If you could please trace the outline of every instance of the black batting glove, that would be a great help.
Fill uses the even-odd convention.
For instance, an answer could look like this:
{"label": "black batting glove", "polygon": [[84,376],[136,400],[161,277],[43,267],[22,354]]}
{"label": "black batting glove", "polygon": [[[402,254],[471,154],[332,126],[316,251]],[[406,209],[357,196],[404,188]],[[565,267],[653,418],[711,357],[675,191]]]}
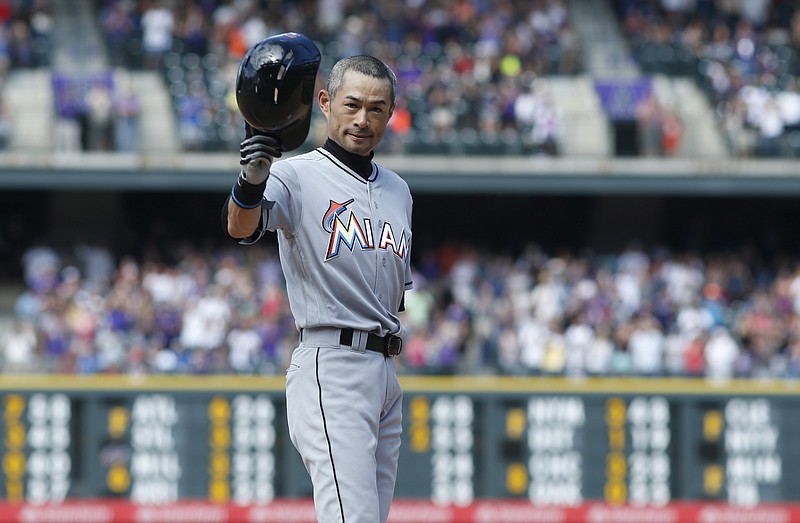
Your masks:
{"label": "black batting glove", "polygon": [[276,138],[251,127],[249,124],[245,123],[245,140],[240,143],[240,165],[242,165],[242,171],[247,182],[257,185],[265,181],[269,175],[269,172],[273,159],[281,157],[282,153],[280,141]]}

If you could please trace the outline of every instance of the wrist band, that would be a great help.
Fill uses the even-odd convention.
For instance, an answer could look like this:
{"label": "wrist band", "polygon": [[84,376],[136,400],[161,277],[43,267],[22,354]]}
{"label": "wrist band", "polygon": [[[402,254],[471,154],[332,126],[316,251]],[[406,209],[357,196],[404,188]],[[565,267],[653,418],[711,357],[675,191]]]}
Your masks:
{"label": "wrist band", "polygon": [[240,207],[247,209],[251,209],[259,207],[263,199],[263,196],[266,185],[266,180],[259,184],[252,184],[245,179],[243,171],[241,171],[236,183],[233,187],[231,195],[234,202]]}

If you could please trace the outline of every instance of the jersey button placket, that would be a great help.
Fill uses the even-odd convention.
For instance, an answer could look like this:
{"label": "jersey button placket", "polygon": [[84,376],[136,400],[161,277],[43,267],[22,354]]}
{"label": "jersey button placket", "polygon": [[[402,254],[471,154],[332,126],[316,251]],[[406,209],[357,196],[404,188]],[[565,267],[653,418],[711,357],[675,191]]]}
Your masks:
{"label": "jersey button placket", "polygon": [[[378,218],[377,222],[377,230],[374,231],[375,242],[376,242],[374,250],[375,260],[375,280],[373,288],[373,291],[378,291],[380,287],[380,283],[381,277],[379,276],[378,259],[382,257],[381,250],[379,246],[380,236],[379,236],[383,226],[383,220],[380,218],[378,213],[379,207],[377,200],[373,198],[373,195],[371,189],[371,182],[367,182],[367,194],[372,208],[370,213],[371,219]],[[382,302],[382,295],[378,293],[378,298],[379,302]]]}

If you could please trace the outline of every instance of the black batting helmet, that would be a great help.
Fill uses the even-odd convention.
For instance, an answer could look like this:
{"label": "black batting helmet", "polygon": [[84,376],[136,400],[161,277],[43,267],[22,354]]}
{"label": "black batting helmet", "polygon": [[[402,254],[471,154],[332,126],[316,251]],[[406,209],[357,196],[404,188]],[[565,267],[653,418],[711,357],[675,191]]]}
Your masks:
{"label": "black batting helmet", "polygon": [[321,58],[319,50],[311,40],[302,34],[290,32],[269,37],[252,46],[241,60],[236,79],[236,99],[239,110],[247,123],[254,128],[279,139],[285,152],[300,147],[308,135],[314,98],[315,81]]}

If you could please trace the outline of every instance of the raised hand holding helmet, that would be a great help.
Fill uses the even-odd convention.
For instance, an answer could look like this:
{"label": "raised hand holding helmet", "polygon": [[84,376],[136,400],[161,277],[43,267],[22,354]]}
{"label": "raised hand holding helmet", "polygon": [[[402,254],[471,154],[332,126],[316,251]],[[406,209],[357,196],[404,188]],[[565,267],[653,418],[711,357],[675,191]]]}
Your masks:
{"label": "raised hand holding helmet", "polygon": [[258,185],[266,181],[273,159],[282,156],[281,144],[279,140],[275,137],[253,129],[249,124],[245,123],[245,140],[240,143],[240,163],[245,180],[251,184]]}
{"label": "raised hand holding helmet", "polygon": [[321,61],[320,51],[311,39],[299,33],[289,32],[269,37],[253,45],[241,59],[237,73],[235,88],[236,99],[239,110],[244,119],[253,129],[277,138],[283,151],[291,151],[300,147],[308,136],[314,100],[316,77]]}
{"label": "raised hand holding helmet", "polygon": [[282,156],[281,143],[277,138],[254,129],[246,122],[245,127],[245,138],[240,145],[240,164],[242,168],[236,183],[232,190],[231,196],[234,203],[243,209],[253,209],[261,206],[266,185],[273,159]]}
{"label": "raised hand holding helmet", "polygon": [[314,43],[302,34],[290,32],[269,37],[251,47],[240,62],[236,80],[236,99],[239,110],[245,121],[245,138],[240,145],[240,157],[241,173],[232,191],[232,199],[240,208],[253,209],[260,207],[273,160],[281,156],[282,152],[291,151],[300,147],[306,139],[309,131],[317,72],[320,64],[320,52]]}

